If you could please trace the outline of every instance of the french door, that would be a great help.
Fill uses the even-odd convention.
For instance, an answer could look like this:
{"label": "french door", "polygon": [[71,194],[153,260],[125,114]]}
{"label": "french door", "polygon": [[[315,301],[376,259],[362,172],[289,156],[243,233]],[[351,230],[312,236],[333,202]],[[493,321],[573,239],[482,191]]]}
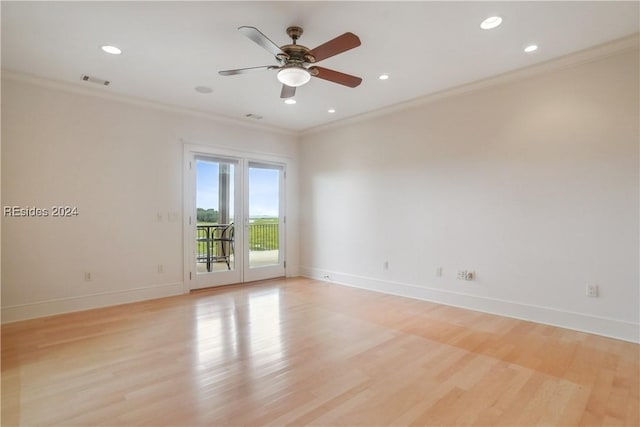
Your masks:
{"label": "french door", "polygon": [[243,158],[188,151],[185,167],[185,279],[190,290],[285,276],[285,234],[284,197],[285,172],[283,164],[252,160]]}
{"label": "french door", "polygon": [[284,170],[282,165],[269,164],[249,161],[247,165],[247,180],[245,202],[245,238],[244,281],[252,281],[283,276],[285,275],[284,244],[284,234],[285,225],[283,188],[284,184]]}

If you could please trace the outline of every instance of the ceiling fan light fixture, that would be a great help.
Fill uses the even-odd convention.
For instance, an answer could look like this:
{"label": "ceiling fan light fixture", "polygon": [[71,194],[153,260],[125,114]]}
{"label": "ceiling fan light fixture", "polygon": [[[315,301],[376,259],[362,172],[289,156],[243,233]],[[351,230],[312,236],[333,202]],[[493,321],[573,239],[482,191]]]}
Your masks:
{"label": "ceiling fan light fixture", "polygon": [[278,80],[282,83],[288,86],[293,87],[298,87],[303,85],[307,83],[311,78],[311,74],[305,68],[294,66],[296,67],[287,67],[280,70],[277,75]]}

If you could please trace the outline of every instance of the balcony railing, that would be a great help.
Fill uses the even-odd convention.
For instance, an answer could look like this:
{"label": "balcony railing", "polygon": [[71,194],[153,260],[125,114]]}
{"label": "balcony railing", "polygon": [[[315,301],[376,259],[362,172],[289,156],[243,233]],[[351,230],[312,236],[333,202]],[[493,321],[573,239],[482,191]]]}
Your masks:
{"label": "balcony railing", "polygon": [[251,223],[249,226],[249,247],[250,251],[262,251],[275,250],[279,249],[279,223]]}
{"label": "balcony railing", "polygon": [[[249,247],[250,251],[270,251],[279,249],[279,223],[251,223],[249,226]],[[198,262],[214,262],[223,255],[221,250],[221,246],[211,244],[212,234],[214,228],[220,226],[217,224],[202,224],[197,226],[196,241],[197,258]]]}

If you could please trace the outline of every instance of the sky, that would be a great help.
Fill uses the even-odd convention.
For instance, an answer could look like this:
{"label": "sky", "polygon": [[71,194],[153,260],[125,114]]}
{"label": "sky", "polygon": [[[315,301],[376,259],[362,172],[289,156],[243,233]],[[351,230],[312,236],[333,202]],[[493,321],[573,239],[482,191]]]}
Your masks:
{"label": "sky", "polygon": [[[254,167],[249,167],[249,217],[267,216],[278,217],[279,176],[280,170]],[[196,204],[198,208],[219,210],[218,201],[218,187],[219,163],[215,161],[196,160]],[[236,173],[236,166],[231,163],[231,177]],[[234,181],[232,177],[231,188],[233,194]],[[233,217],[233,201],[230,212]]]}

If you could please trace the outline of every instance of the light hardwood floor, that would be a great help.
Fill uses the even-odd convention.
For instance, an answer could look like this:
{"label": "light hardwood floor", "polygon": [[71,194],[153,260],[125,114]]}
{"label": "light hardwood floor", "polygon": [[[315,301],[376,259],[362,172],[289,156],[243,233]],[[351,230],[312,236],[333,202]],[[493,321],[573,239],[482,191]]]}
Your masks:
{"label": "light hardwood floor", "polygon": [[305,279],[286,279],[198,292],[194,294],[9,324],[2,327],[2,426],[139,425],[159,426],[288,425],[512,425],[639,425],[639,345],[574,331]]}

